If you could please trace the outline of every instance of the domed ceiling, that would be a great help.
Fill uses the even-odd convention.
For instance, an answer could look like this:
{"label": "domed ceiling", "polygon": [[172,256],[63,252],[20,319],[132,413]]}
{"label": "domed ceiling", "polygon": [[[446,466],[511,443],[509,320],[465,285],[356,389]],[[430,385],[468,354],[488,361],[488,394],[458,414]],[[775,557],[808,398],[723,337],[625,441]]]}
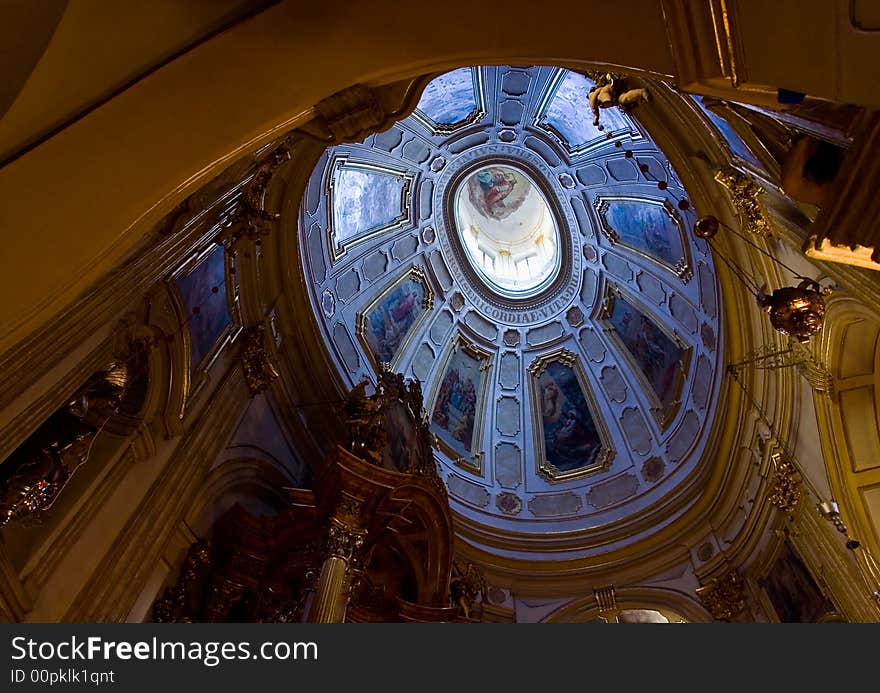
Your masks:
{"label": "domed ceiling", "polygon": [[301,253],[311,299],[332,360],[348,385],[374,377],[380,363],[421,381],[441,472],[466,541],[499,555],[553,560],[598,554],[658,530],[671,519],[671,499],[682,493],[702,455],[718,390],[719,336],[717,288],[708,246],[690,233],[695,216],[678,176],[636,117],[614,108],[602,110],[600,126],[594,126],[587,95],[592,82],[580,73],[549,67],[483,67],[457,69],[430,82],[412,116],[360,143],[329,148],[311,176],[300,212]]}

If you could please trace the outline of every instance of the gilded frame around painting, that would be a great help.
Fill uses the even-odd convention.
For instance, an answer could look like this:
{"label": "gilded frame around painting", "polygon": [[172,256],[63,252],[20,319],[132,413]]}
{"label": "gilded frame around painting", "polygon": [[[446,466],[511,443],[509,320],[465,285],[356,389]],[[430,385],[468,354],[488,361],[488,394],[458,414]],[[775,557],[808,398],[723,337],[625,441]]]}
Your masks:
{"label": "gilded frame around painting", "polygon": [[[611,436],[594,393],[588,382],[582,363],[576,354],[565,348],[560,348],[533,359],[528,368],[528,377],[530,402],[529,413],[531,417],[535,455],[535,469],[540,476],[552,483],[561,483],[588,476],[607,469],[616,454]],[[591,465],[568,471],[562,471],[552,464],[547,457],[538,379],[552,363],[559,363],[572,369],[577,380],[599,437],[601,447]]]}
{"label": "gilded frame around painting", "polygon": [[485,451],[478,449],[482,443],[486,410],[490,389],[493,353],[479,347],[460,332],[456,332],[451,347],[444,354],[428,400],[430,405],[427,409],[429,426],[431,426],[438,397],[448,368],[455,353],[462,350],[477,360],[481,362],[480,371],[481,375],[480,382],[476,387],[477,393],[471,449],[474,453],[469,457],[464,456],[432,431],[432,437],[435,446],[459,467],[480,477],[485,477]]}
{"label": "gilded frame around painting", "polygon": [[479,67],[471,67],[473,91],[476,107],[463,119],[454,123],[438,123],[417,108],[413,112],[411,117],[429,131],[433,136],[448,135],[460,129],[481,121],[488,113],[486,102],[487,102],[482,71]]}
{"label": "gilded frame around painting", "polygon": [[[633,196],[603,196],[599,195],[594,202],[602,233],[612,245],[618,245],[662,269],[671,273],[685,284],[693,278],[693,262],[690,245],[687,235],[684,230],[682,217],[667,199],[657,199]],[[662,209],[677,228],[682,249],[682,256],[673,264],[669,264],[658,257],[641,248],[636,247],[621,240],[617,232],[607,221],[606,214],[610,206],[613,202],[653,205]]]}
{"label": "gilded frame around painting", "polygon": [[[381,234],[386,234],[415,224],[412,201],[412,195],[415,173],[407,170],[383,165],[376,162],[354,158],[347,154],[334,154],[327,167],[328,172],[325,187],[328,248],[331,256],[331,262],[335,262],[347,252],[349,248],[369,240]],[[379,224],[360,232],[344,241],[337,243],[333,210],[334,194],[334,185],[338,172],[344,168],[358,170],[392,177],[401,181],[401,210],[397,217],[386,223]]]}
{"label": "gilded frame around painting", "polygon": [[411,280],[420,284],[423,290],[422,313],[413,323],[397,348],[393,358],[389,363],[390,370],[396,371],[403,357],[408,351],[416,335],[427,318],[433,306],[435,294],[422,267],[414,264],[405,272],[383,288],[376,297],[369,302],[364,309],[356,315],[356,334],[362,350],[377,375],[381,367],[368,340],[368,316],[394,291],[403,285],[406,281]]}
{"label": "gilded frame around painting", "polygon": [[[184,382],[184,410],[180,412],[181,419],[185,411],[206,382],[208,373],[225,347],[232,342],[240,331],[242,323],[240,314],[239,285],[236,274],[233,270],[235,262],[235,252],[229,252],[228,245],[215,243],[205,247],[188,258],[167,280],[179,316],[180,336],[187,364],[183,374]],[[215,251],[223,254],[224,278],[226,305],[230,320],[198,363],[192,363],[193,338],[190,328],[190,318],[178,283],[179,279],[187,277],[199,268]]]}
{"label": "gilded frame around painting", "polygon": [[[640,388],[648,399],[653,417],[661,429],[665,430],[676,417],[681,407],[683,391],[693,354],[693,348],[675,332],[670,329],[639,301],[635,300],[632,296],[624,293],[619,287],[608,282],[605,287],[605,293],[597,318],[603,322],[604,330],[613,343],[615,348],[628,365],[630,370],[639,381]],[[646,317],[669,339],[682,350],[682,359],[679,363],[678,374],[671,402],[666,411],[653,387],[643,372],[642,366],[638,363],[609,320],[613,312],[614,302],[618,297],[625,301],[635,309]]]}

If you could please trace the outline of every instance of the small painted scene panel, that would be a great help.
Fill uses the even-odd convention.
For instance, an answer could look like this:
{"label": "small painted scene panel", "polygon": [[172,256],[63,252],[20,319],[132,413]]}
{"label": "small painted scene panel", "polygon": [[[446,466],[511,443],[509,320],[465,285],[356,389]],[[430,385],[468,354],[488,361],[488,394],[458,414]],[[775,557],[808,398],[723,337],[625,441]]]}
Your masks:
{"label": "small painted scene panel", "polygon": [[675,402],[681,373],[681,363],[685,352],[650,319],[618,296],[614,299],[612,312],[609,319],[619,337],[640,368],[665,410]]}
{"label": "small painted scene panel", "polygon": [[662,206],[645,202],[616,200],[609,202],[604,214],[607,226],[619,236],[619,242],[649,255],[668,266],[673,267],[684,258],[684,251],[678,226]]}
{"label": "small painted scene panel", "polygon": [[217,340],[232,321],[227,304],[224,248],[218,245],[199,265],[186,275],[178,278],[177,283],[187,316],[191,340],[191,369],[197,368],[213,347]]}
{"label": "small painted scene panel", "polygon": [[617,108],[602,109],[600,124],[605,128],[600,131],[598,126],[593,125],[593,115],[589,106],[589,92],[595,83],[585,76],[574,72],[567,72],[545,109],[541,122],[551,127],[566,141],[570,150],[575,150],[596,140],[605,139],[607,133],[614,133],[623,130],[630,130],[632,126],[629,118]]}
{"label": "small painted scene panel", "polygon": [[411,328],[424,312],[425,289],[421,282],[411,278],[407,279],[384,295],[366,315],[366,340],[378,363],[389,363],[393,361]]}
{"label": "small painted scene panel", "polygon": [[416,108],[436,124],[452,125],[465,120],[477,107],[477,102],[474,91],[473,73],[471,68],[461,68],[435,78],[427,85]]}
{"label": "small painted scene panel", "polygon": [[537,379],[536,383],[540,409],[545,459],[561,472],[569,472],[591,465],[599,454],[602,445],[598,430],[588,408],[587,401],[576,373],[571,367],[558,362],[550,363]]}
{"label": "small painted scene panel", "polygon": [[784,623],[804,623],[815,622],[828,613],[835,611],[834,605],[826,598],[808,570],[787,541],[780,555],[774,563],[768,575],[758,582],[767,594],[780,621]]}
{"label": "small painted scene panel", "polygon": [[473,451],[477,404],[482,396],[483,381],[482,360],[460,347],[451,355],[440,385],[431,420],[431,430],[456,452],[463,456],[471,455]]}
{"label": "small painted scene panel", "polygon": [[401,217],[403,206],[403,181],[400,177],[390,174],[343,165],[336,170],[332,190],[332,211],[334,243],[337,249],[368,232],[395,222]]}

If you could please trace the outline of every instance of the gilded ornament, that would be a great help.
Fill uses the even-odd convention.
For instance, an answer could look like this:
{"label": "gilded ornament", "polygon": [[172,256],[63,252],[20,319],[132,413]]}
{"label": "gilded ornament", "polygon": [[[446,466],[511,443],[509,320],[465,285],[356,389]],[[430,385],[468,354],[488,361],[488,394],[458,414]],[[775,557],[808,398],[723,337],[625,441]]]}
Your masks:
{"label": "gilded ornament", "polygon": [[391,471],[427,477],[445,493],[445,487],[439,477],[432,450],[432,437],[424,408],[421,385],[417,380],[405,379],[403,375],[382,366],[379,371],[374,394],[367,396],[369,381],[364,380],[352,389],[342,406],[341,413],[348,429],[348,446],[350,451],[362,459]]}
{"label": "gilded ornament", "polygon": [[279,374],[273,363],[265,346],[265,325],[261,323],[249,329],[245,336],[241,359],[244,373],[249,390],[252,396],[257,394],[267,389],[273,380],[277,378]]}
{"label": "gilded ornament", "polygon": [[722,621],[729,620],[742,612],[746,607],[745,582],[736,570],[732,569],[724,575],[697,589],[696,592],[701,601],[714,619]]}
{"label": "gilded ornament", "polygon": [[227,245],[230,250],[241,240],[246,238],[259,245],[263,237],[269,234],[274,223],[280,218],[279,214],[270,212],[265,209],[265,195],[272,178],[281,165],[291,159],[290,144],[286,141],[257,163],[256,169],[250,181],[244,188],[234,204],[226,213],[220,221],[221,231],[219,241]]}
{"label": "gilded ornament", "polygon": [[12,521],[36,521],[38,513],[51,507],[76,470],[87,461],[95,438],[118,410],[130,381],[130,368],[125,362],[115,362],[106,369],[95,373],[73,396],[64,406],[57,411],[2,464],[10,470],[0,484],[0,528]]}
{"label": "gilded ornament", "polygon": [[763,188],[750,178],[736,169],[731,168],[717,172],[714,179],[727,188],[746,228],[757,236],[771,237],[771,228],[764,211],[760,199],[764,192]]}
{"label": "gilded ornament", "polygon": [[774,484],[768,499],[771,504],[783,512],[791,515],[796,508],[802,493],[800,477],[794,464],[787,458],[780,456],[776,458]]}
{"label": "gilded ornament", "polygon": [[365,532],[353,529],[333,517],[329,528],[327,546],[328,557],[337,557],[350,562],[356,562],[359,557],[359,553],[365,541]]}

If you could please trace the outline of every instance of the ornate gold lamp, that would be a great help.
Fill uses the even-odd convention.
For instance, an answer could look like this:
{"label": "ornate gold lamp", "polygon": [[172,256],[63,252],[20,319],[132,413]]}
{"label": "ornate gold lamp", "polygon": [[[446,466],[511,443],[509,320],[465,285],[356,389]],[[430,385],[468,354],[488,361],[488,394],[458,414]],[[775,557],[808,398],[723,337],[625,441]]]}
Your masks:
{"label": "ornate gold lamp", "polygon": [[[801,275],[734,229],[721,223],[716,216],[708,215],[698,219],[694,226],[694,234],[708,242],[716,255],[722,259],[731,269],[733,273],[755,297],[758,305],[768,313],[772,327],[783,335],[790,336],[801,342],[806,342],[821,329],[824,322],[825,310],[824,296],[831,290],[821,286],[816,280]],[[777,289],[769,294],[765,293],[753,278],[731,258],[727,257],[712,241],[722,227],[729,231],[767,257],[793,274],[801,282],[796,286],[788,286]]]}
{"label": "ornate gold lamp", "polygon": [[822,517],[832,523],[835,527],[846,539],[846,547],[852,554],[868,591],[873,599],[880,605],[880,565],[867,548],[858,540],[850,536],[848,529],[840,513],[839,505],[835,499],[831,498],[817,503],[817,510]]}

